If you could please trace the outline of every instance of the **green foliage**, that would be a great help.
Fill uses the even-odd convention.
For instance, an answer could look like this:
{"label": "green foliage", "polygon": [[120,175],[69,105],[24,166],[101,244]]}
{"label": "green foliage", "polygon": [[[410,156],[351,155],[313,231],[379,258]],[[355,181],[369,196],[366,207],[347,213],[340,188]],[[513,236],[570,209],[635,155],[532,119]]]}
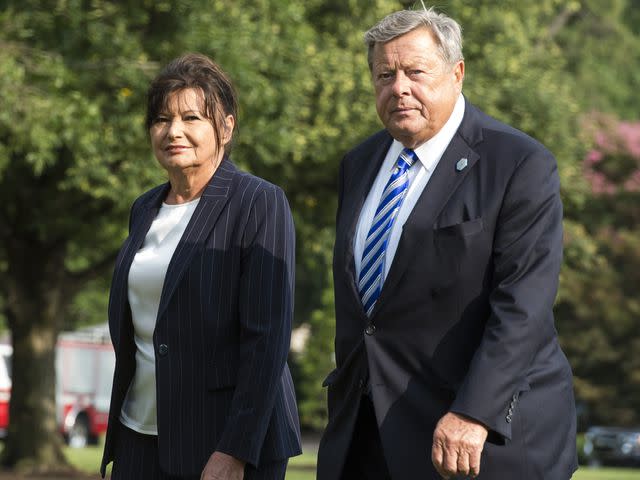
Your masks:
{"label": "green foliage", "polygon": [[576,2],[571,2],[574,6],[565,20],[564,28],[558,30],[556,39],[566,58],[568,72],[574,77],[579,88],[572,93],[586,111],[595,110],[615,113],[622,118],[638,119],[638,92],[640,88],[640,69],[633,67],[640,63],[640,49],[638,45],[638,24],[637,20],[640,4],[635,0],[612,0],[604,4],[598,0],[583,0]]}
{"label": "green foliage", "polygon": [[561,278],[561,294],[558,300],[558,313],[565,321],[559,326],[563,345],[573,364],[577,396],[586,408],[585,421],[624,425],[638,423],[640,407],[640,365],[636,353],[640,345],[640,335],[637,325],[640,314],[640,302],[637,295],[637,286],[640,282],[640,230],[637,225],[640,218],[640,123],[619,122],[611,116],[593,115],[584,123],[594,138],[594,149],[585,156],[583,167],[585,177],[592,190],[590,201],[582,211],[583,226],[573,222],[566,222],[565,249],[566,267]]}
{"label": "green foliage", "polygon": [[[161,66],[185,51],[199,51],[215,58],[233,78],[240,96],[239,132],[231,158],[239,165],[285,188],[296,221],[298,246],[296,325],[307,325],[311,333],[305,352],[293,357],[303,425],[314,428],[323,426],[325,393],[319,384],[332,367],[334,319],[330,270],[339,160],[345,152],[379,127],[361,34],[386,14],[408,5],[420,8],[420,2],[381,0],[222,0],[218,1],[12,0],[0,12],[0,212],[0,308],[10,313],[9,272],[23,269],[44,270],[40,265],[61,257],[63,275],[48,281],[48,288],[62,295],[59,328],[105,321],[109,262],[126,234],[128,210],[133,198],[165,178],[152,157],[143,124],[146,87]],[[637,194],[629,191],[603,196],[595,192],[584,162],[597,138],[584,122],[585,113],[599,110],[627,120],[638,120],[640,80],[640,48],[637,0],[615,0],[604,7],[596,0],[542,0],[538,2],[446,0],[437,6],[458,20],[464,28],[466,66],[465,95],[486,112],[529,133],[549,147],[558,159],[565,207],[566,252],[557,307],[557,325],[574,370],[579,401],[589,406],[591,418],[603,421],[638,421],[639,366],[636,361],[638,306],[633,294],[640,269]],[[596,167],[615,182],[628,175],[628,158],[607,153],[607,160]]]}
{"label": "green foliage", "polygon": [[[333,283],[329,278],[322,292],[321,305],[311,313],[307,323],[309,330],[309,339],[305,349],[298,356],[299,374],[296,384],[300,393],[298,403],[301,422],[305,427],[318,430],[323,428],[326,423],[327,416],[326,407],[326,390],[322,388],[321,383],[328,373],[335,368],[335,358],[333,352],[333,339],[335,332],[335,323],[333,293]],[[328,264],[331,249],[323,248],[325,259],[324,264]],[[333,232],[325,231],[323,236],[325,243],[329,243]],[[326,275],[330,276],[330,269],[324,268]],[[317,245],[322,249],[322,242]]]}

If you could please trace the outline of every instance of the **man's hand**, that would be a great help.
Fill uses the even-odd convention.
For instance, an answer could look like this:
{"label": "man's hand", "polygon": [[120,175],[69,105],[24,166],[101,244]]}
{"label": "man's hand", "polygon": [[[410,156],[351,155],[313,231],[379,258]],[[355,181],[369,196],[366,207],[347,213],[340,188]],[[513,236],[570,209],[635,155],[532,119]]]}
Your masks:
{"label": "man's hand", "polygon": [[234,457],[224,453],[215,451],[210,457],[200,477],[201,480],[243,480],[244,476],[244,469],[245,463],[239,460]]}
{"label": "man's hand", "polygon": [[466,418],[454,413],[449,412],[440,419],[434,432],[432,454],[432,461],[439,474],[446,479],[456,475],[461,475],[474,477],[479,474],[481,453],[488,434],[487,428],[479,422]]}

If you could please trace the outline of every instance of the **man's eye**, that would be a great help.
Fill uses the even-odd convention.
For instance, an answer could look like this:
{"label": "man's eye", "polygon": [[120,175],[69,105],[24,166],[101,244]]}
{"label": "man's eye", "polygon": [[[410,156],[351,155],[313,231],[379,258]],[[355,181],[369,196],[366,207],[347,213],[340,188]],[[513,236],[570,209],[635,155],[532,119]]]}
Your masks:
{"label": "man's eye", "polygon": [[387,80],[393,77],[393,72],[383,72],[378,75],[379,80],[380,79],[383,80]]}

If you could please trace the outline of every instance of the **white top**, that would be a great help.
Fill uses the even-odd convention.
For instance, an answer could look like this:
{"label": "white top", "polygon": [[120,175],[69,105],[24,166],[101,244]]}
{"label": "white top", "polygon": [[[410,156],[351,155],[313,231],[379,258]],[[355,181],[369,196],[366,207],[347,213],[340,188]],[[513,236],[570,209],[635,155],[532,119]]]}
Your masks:
{"label": "white top", "polygon": [[132,263],[128,279],[128,299],[132,314],[136,352],[136,372],[128,391],[120,415],[121,422],[128,427],[142,434],[157,435],[155,360],[153,337],[161,296],[168,265],[198,203],[200,198],[186,203],[174,205],[163,203]]}
{"label": "white top", "polygon": [[[403,226],[430,179],[444,152],[461,124],[464,115],[465,107],[464,97],[460,93],[450,117],[438,133],[429,140],[414,150],[419,160],[409,170],[409,188],[395,220],[388,240],[383,278],[388,275],[400,238]],[[398,157],[404,147],[400,142],[394,140],[388,151],[361,211],[354,240],[354,256],[356,275],[356,281],[360,274],[362,255],[366,239],[381,196],[395,166]]]}

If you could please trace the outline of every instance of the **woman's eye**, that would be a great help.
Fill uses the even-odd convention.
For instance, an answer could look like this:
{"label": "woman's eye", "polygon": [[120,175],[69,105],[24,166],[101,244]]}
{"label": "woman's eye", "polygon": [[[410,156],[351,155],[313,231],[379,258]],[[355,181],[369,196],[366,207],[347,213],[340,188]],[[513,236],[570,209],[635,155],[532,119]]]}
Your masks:
{"label": "woman's eye", "polygon": [[153,123],[165,123],[169,121],[168,117],[160,116],[159,116],[155,118]]}

